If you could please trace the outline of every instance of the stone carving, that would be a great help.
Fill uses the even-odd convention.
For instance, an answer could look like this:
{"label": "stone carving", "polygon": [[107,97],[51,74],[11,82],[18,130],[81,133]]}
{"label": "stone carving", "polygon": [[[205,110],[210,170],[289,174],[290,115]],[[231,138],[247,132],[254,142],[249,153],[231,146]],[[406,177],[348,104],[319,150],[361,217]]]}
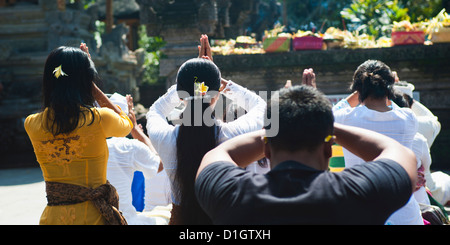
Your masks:
{"label": "stone carving", "polygon": [[94,32],[97,28],[96,27],[96,22],[99,18],[99,8],[98,4],[93,4],[89,6],[88,9],[86,9],[85,13],[91,17],[88,27],[88,29],[90,32]]}
{"label": "stone carving", "polygon": [[64,10],[66,11],[52,11],[46,12],[46,21],[49,25],[48,38],[48,49],[51,50],[57,47],[62,45],[73,46],[79,45],[79,43],[83,41],[90,47],[95,47],[92,33],[89,32],[88,28],[92,18],[88,15],[80,11],[69,9]]}
{"label": "stone carving", "polygon": [[217,0],[218,22],[216,28],[216,32],[217,36],[221,37],[225,37],[225,29],[231,27],[230,12],[229,13],[231,5],[232,7],[232,2],[229,0]]}
{"label": "stone carving", "polygon": [[136,0],[136,2],[140,7],[140,23],[148,26],[147,31],[148,36],[158,36],[162,29],[162,24],[161,17],[157,13],[162,13],[168,3],[173,2],[169,0]]}
{"label": "stone carving", "polygon": [[102,35],[102,45],[100,49],[100,55],[104,58],[110,60],[119,60],[128,58],[130,50],[128,48],[126,44],[126,35],[130,29],[124,24],[120,24],[115,26],[110,33],[106,33]]}
{"label": "stone carving", "polygon": [[[153,36],[164,35],[164,28],[178,24],[184,25],[188,22],[196,26],[201,33],[205,33],[212,37],[219,38],[234,38],[237,36],[246,34],[249,30],[263,33],[264,30],[272,27],[274,23],[281,13],[279,4],[274,0],[267,4],[267,3],[257,0],[199,0],[183,1],[177,0],[136,0],[140,7],[140,18],[141,24],[147,25],[148,35]],[[188,11],[192,12],[190,17]],[[191,11],[192,6],[195,8]]]}
{"label": "stone carving", "polygon": [[206,0],[200,1],[202,0],[195,0],[197,7],[198,5],[198,10],[197,14],[198,18],[198,27],[201,33],[203,33],[212,36],[216,34],[216,29],[218,22],[218,11],[217,4],[216,0]]}

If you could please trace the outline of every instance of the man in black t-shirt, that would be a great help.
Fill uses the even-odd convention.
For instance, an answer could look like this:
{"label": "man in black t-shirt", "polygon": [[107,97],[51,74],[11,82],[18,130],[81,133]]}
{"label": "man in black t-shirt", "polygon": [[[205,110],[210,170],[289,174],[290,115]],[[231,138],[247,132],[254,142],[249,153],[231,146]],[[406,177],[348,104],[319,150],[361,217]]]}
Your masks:
{"label": "man in black t-shirt", "polygon": [[[275,125],[270,125],[264,130],[236,137],[223,143],[205,155],[197,173],[195,189],[199,203],[215,224],[383,224],[388,217],[407,202],[412,193],[417,175],[416,168],[416,160],[414,154],[394,140],[375,132],[359,128],[335,124],[329,100],[319,91],[309,86],[297,86],[281,89],[278,96],[274,96],[268,105],[266,118],[270,118],[273,113],[272,108],[278,108],[279,116],[279,130],[277,136],[265,137],[266,132]],[[328,172],[328,162],[331,155],[331,146],[335,140],[349,151],[369,162],[337,173]],[[270,160],[272,170],[264,175],[248,172],[241,168],[264,156]]]}

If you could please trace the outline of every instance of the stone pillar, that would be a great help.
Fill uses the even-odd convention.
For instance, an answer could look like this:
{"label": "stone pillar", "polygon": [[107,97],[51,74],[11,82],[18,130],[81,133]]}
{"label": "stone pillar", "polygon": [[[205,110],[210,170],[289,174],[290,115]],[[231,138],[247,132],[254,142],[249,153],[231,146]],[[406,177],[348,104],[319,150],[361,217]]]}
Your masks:
{"label": "stone pillar", "polygon": [[113,8],[113,1],[111,0],[106,0],[106,33],[110,33],[112,31],[114,23]]}
{"label": "stone pillar", "polygon": [[197,47],[201,33],[199,29],[198,18],[198,6],[195,0],[191,0],[181,1],[177,0],[172,2],[165,0],[138,0],[137,2],[140,6],[141,24],[147,25],[148,36],[161,36],[167,44],[162,50],[165,56],[160,62],[160,76],[166,78],[166,85],[169,86],[175,82],[174,79],[179,66],[187,60],[198,55],[198,51]]}

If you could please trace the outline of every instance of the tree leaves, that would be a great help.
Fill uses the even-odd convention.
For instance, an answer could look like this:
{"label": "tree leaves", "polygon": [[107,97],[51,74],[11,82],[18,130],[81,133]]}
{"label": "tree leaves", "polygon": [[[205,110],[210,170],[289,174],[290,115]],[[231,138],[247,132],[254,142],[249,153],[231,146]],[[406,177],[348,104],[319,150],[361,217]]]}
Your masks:
{"label": "tree leaves", "polygon": [[395,21],[409,20],[408,9],[400,6],[398,0],[388,1],[388,2],[381,0],[353,0],[349,7],[343,9],[340,13],[343,18],[350,21],[348,28],[354,30],[378,37],[390,35],[391,25]]}

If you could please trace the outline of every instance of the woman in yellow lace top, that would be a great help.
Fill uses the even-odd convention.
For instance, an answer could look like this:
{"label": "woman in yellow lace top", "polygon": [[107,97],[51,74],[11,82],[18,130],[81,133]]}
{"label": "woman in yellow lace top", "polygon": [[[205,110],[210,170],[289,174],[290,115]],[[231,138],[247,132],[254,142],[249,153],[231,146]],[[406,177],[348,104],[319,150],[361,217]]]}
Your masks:
{"label": "woman in yellow lace top", "polygon": [[[44,111],[28,116],[25,122],[25,128],[33,145],[36,157],[42,170],[44,178],[47,184],[47,197],[49,202],[40,219],[40,224],[106,224],[104,217],[92,200],[80,202],[71,200],[78,192],[66,194],[69,199],[58,203],[50,202],[49,195],[50,188],[48,183],[53,182],[80,186],[90,192],[99,186],[107,184],[106,173],[108,150],[106,142],[106,137],[123,137],[130,133],[133,125],[127,115],[121,111],[120,107],[114,106],[111,102],[94,83],[98,76],[86,47],[83,43],[79,48],[61,47],[53,51],[47,59],[44,72],[43,85]],[[96,108],[92,106],[96,100],[103,107],[110,108]],[[90,194],[89,198],[95,198]],[[64,191],[68,190],[64,187]]]}

